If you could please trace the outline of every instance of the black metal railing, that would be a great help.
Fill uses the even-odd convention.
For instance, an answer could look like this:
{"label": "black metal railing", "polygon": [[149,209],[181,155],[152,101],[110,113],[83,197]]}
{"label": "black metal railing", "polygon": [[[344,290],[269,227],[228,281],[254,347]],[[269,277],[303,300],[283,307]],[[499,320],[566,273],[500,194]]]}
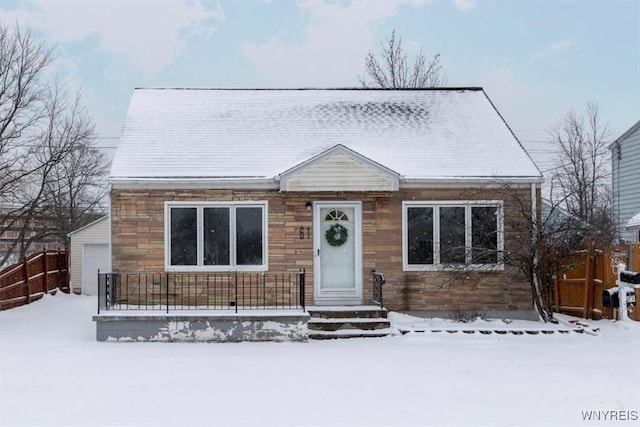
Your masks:
{"label": "black metal railing", "polygon": [[378,305],[383,309],[383,286],[385,283],[385,278],[383,274],[372,270],[372,281],[373,285],[372,300],[373,303]]}
{"label": "black metal railing", "polygon": [[270,309],[305,309],[305,269],[292,273],[247,273],[239,272],[193,273],[98,273],[98,314],[102,310],[182,310],[229,310]]}

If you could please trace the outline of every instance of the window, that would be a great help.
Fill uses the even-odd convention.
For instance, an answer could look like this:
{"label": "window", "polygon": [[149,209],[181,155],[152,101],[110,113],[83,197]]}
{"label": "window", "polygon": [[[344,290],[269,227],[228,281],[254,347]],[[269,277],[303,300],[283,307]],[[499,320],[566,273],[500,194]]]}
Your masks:
{"label": "window", "polygon": [[326,213],[324,221],[327,222],[345,221],[349,221],[348,215],[343,210],[339,209],[334,209]]}
{"label": "window", "polygon": [[165,213],[167,228],[166,268],[170,270],[181,271],[204,270],[209,271],[234,269],[245,270],[263,270],[267,269],[266,244],[266,202],[204,203],[189,204],[174,202],[166,202]]}
{"label": "window", "polygon": [[440,270],[465,265],[480,269],[501,267],[503,245],[502,234],[503,226],[502,201],[457,201],[415,202],[403,202],[403,257],[405,270]]}

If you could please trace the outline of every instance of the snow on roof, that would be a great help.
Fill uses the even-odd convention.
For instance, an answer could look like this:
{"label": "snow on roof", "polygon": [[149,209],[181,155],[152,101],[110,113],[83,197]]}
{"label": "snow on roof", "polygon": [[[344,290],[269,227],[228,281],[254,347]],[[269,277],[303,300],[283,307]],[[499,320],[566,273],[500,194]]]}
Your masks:
{"label": "snow on roof", "polygon": [[619,143],[623,141],[639,129],[640,129],[640,120],[633,125],[619,137],[614,141],[614,144]]}
{"label": "snow on roof", "polygon": [[631,228],[640,227],[640,212],[635,215],[627,222],[626,227],[627,228]]}
{"label": "snow on roof", "polygon": [[68,233],[67,234],[68,237],[83,231],[99,223],[108,219],[108,215],[105,215],[83,226]]}
{"label": "snow on roof", "polygon": [[111,180],[148,179],[248,178],[272,179],[297,164],[340,144],[398,173],[405,179],[427,179],[509,177],[540,179],[541,173],[481,88],[451,88],[413,90],[320,89],[135,89],[111,170]]}

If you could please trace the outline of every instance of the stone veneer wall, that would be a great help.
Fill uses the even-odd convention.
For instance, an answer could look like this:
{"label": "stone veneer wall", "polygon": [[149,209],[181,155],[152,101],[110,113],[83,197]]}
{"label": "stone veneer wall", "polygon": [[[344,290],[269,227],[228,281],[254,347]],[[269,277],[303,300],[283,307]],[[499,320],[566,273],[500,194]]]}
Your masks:
{"label": "stone veneer wall", "polygon": [[[307,274],[307,304],[313,304],[313,247],[311,239],[300,239],[299,227],[312,227],[313,212],[306,208],[306,203],[316,201],[362,201],[364,303],[371,300],[371,270],[375,269],[387,276],[384,291],[385,305],[389,310],[411,311],[434,310],[456,311],[529,310],[533,308],[530,288],[527,281],[515,268],[506,266],[503,272],[404,272],[402,264],[402,202],[414,200],[504,200],[505,232],[505,250],[515,250],[521,245],[528,245],[530,240],[520,205],[511,197],[496,189],[460,188],[436,188],[432,189],[403,189],[398,192],[337,193],[333,192],[301,193],[281,193],[277,191],[215,190],[170,190],[114,189],[111,194],[112,246],[112,265],[115,272],[164,272],[164,201],[239,201],[243,200],[268,201],[269,239],[269,272],[294,272],[305,267]],[[531,189],[527,186],[517,190],[519,199],[529,203]]]}

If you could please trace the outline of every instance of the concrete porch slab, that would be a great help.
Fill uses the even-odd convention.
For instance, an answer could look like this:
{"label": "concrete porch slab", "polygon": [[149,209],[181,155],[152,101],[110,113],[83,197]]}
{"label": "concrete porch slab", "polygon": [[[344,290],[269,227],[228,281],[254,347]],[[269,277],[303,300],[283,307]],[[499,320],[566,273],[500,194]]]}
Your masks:
{"label": "concrete porch slab", "polygon": [[96,340],[101,341],[126,342],[232,342],[252,341],[303,342],[308,341],[307,324],[310,315],[300,310],[285,311],[281,310],[256,310],[251,312],[236,313],[231,311],[221,312],[173,312],[169,313],[136,311],[132,312],[108,312],[93,316],[96,326]]}

